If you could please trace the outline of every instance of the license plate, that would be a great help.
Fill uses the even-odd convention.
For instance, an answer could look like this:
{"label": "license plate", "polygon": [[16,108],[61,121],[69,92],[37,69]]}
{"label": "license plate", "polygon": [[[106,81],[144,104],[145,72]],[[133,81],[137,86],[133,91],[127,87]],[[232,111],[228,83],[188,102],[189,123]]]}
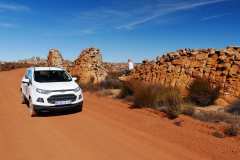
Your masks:
{"label": "license plate", "polygon": [[66,105],[71,104],[71,101],[57,101],[56,100],[55,105]]}

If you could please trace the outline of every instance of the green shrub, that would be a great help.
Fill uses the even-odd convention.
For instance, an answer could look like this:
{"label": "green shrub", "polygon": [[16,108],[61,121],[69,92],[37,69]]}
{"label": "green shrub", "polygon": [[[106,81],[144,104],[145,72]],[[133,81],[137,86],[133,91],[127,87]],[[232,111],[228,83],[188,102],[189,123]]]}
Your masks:
{"label": "green shrub", "polygon": [[207,106],[213,104],[216,99],[218,98],[219,94],[220,87],[213,87],[207,79],[201,78],[197,78],[199,79],[196,79],[190,84],[189,89],[189,96],[190,100],[198,105],[203,106]]}

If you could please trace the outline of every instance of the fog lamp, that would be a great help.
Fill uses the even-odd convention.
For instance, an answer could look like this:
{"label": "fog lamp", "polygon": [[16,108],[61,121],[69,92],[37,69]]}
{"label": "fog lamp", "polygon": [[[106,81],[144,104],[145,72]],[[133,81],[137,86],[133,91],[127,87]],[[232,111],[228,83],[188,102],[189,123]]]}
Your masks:
{"label": "fog lamp", "polygon": [[82,99],[82,95],[80,93],[79,98],[79,100]]}
{"label": "fog lamp", "polygon": [[42,103],[44,103],[44,99],[43,98],[39,98],[38,97],[37,102]]}

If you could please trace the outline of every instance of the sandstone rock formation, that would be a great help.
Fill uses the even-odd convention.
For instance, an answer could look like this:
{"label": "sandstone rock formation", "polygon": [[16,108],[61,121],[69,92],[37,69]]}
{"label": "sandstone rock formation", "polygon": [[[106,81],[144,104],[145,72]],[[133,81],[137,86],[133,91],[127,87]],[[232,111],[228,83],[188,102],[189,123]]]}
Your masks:
{"label": "sandstone rock formation", "polygon": [[221,50],[211,49],[201,49],[197,50],[191,49],[182,49],[175,52],[172,52],[157,58],[155,61],[144,61],[141,65],[137,66],[130,76],[124,78],[127,79],[136,79],[151,83],[159,83],[165,85],[175,86],[181,89],[185,89],[191,83],[194,78],[200,77],[204,77],[209,79],[212,84],[220,84],[222,88],[221,93],[224,95],[236,96],[240,96],[240,47],[228,47]]}
{"label": "sandstone rock formation", "polygon": [[63,58],[59,50],[57,49],[51,49],[49,50],[48,59],[48,66],[55,67],[63,67]]}
{"label": "sandstone rock formation", "polygon": [[82,84],[86,84],[90,82],[97,83],[101,82],[102,81],[106,78],[107,74],[107,72],[103,65],[102,58],[102,56],[99,49],[95,48],[88,48],[84,50],[83,50],[80,55],[79,58],[74,61],[74,65],[70,68],[69,69],[70,73],[74,76],[78,77],[79,82]]}

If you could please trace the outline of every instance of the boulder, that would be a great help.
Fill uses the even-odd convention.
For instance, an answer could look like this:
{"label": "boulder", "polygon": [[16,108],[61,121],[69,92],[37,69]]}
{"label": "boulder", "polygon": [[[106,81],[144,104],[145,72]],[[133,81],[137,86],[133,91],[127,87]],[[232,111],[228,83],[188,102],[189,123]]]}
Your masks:
{"label": "boulder", "polygon": [[49,67],[63,67],[63,63],[64,61],[62,56],[59,50],[57,49],[50,49],[49,52],[47,62]]}
{"label": "boulder", "polygon": [[78,77],[79,83],[82,84],[95,83],[99,83],[105,79],[107,75],[107,71],[105,67],[104,66],[102,59],[102,56],[99,49],[95,48],[87,48],[82,51],[80,55],[74,62],[74,64],[69,70],[72,75]]}

